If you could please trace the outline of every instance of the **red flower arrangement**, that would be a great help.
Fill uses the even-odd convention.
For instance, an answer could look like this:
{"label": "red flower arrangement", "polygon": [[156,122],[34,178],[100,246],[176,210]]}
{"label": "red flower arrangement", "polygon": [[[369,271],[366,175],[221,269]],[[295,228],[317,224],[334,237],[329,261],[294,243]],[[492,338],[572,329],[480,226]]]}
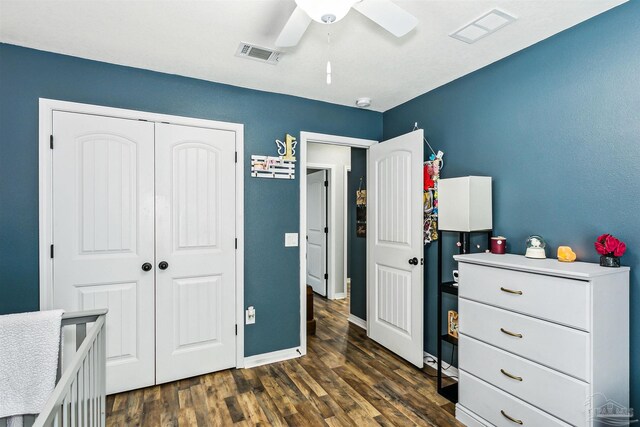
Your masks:
{"label": "red flower arrangement", "polygon": [[599,236],[594,244],[596,251],[601,255],[606,256],[621,257],[625,253],[626,249],[626,244],[613,236],[609,234],[604,234]]}

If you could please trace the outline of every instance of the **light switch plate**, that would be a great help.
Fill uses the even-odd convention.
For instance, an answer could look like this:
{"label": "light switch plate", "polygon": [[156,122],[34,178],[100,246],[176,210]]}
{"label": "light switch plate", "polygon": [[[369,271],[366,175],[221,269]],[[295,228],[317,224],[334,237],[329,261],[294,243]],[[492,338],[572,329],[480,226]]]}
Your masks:
{"label": "light switch plate", "polygon": [[256,312],[254,307],[252,306],[251,306],[246,309],[246,324],[255,324],[256,316]]}
{"label": "light switch plate", "polygon": [[297,247],[298,245],[298,233],[285,233],[285,247]]}

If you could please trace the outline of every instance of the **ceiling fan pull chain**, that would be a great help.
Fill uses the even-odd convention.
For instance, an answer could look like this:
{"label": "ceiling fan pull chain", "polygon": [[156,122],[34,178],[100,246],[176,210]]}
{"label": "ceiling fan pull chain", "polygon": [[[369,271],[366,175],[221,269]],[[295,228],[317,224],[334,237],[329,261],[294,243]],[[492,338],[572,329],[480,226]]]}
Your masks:
{"label": "ceiling fan pull chain", "polygon": [[[332,72],[331,67],[331,63],[329,59],[327,60],[326,69],[326,79],[327,85],[330,85],[332,81],[332,75],[331,77]],[[328,47],[327,48],[327,57],[329,57],[330,49],[330,33],[328,33],[327,38]]]}

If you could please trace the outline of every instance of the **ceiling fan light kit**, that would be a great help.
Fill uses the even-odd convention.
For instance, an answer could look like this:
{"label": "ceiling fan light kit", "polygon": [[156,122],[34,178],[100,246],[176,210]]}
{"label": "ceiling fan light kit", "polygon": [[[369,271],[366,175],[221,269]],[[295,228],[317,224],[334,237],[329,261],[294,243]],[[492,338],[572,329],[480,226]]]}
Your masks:
{"label": "ceiling fan light kit", "polygon": [[373,21],[387,31],[398,37],[402,37],[412,30],[418,23],[417,18],[398,6],[390,0],[294,0],[297,5],[274,44],[278,47],[292,47],[297,45],[312,21],[328,25],[339,21],[345,17],[352,8]]}
{"label": "ceiling fan light kit", "polygon": [[330,24],[339,21],[345,17],[353,5],[358,0],[325,0],[321,1],[317,0],[295,0],[298,7],[305,11],[310,18],[319,23]]}
{"label": "ceiling fan light kit", "polygon": [[[416,27],[418,21],[415,17],[396,5],[390,0],[294,0],[297,6],[289,18],[274,44],[279,47],[292,47],[297,45],[309,26],[312,20],[327,25],[340,21],[348,14],[352,7],[365,16],[373,21],[386,30],[398,37],[402,37]],[[326,74],[326,84],[331,86],[332,78],[330,61],[327,61]],[[328,47],[330,44],[330,36],[328,35]],[[369,99],[369,104],[361,108],[366,108],[371,104]]]}

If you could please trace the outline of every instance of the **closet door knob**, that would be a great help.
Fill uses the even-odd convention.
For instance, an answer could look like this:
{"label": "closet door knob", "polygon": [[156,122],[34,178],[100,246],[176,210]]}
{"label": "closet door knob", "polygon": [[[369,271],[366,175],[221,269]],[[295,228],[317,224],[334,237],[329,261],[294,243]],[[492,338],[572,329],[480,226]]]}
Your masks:
{"label": "closet door knob", "polygon": [[166,270],[168,267],[169,266],[167,262],[165,261],[163,261],[159,263],[158,268],[161,270]]}
{"label": "closet door knob", "polygon": [[147,272],[151,270],[152,268],[152,264],[148,262],[145,262],[141,267],[143,271]]}
{"label": "closet door knob", "polygon": [[416,265],[418,264],[418,260],[415,256],[414,258],[408,260],[409,264],[412,265]]}

